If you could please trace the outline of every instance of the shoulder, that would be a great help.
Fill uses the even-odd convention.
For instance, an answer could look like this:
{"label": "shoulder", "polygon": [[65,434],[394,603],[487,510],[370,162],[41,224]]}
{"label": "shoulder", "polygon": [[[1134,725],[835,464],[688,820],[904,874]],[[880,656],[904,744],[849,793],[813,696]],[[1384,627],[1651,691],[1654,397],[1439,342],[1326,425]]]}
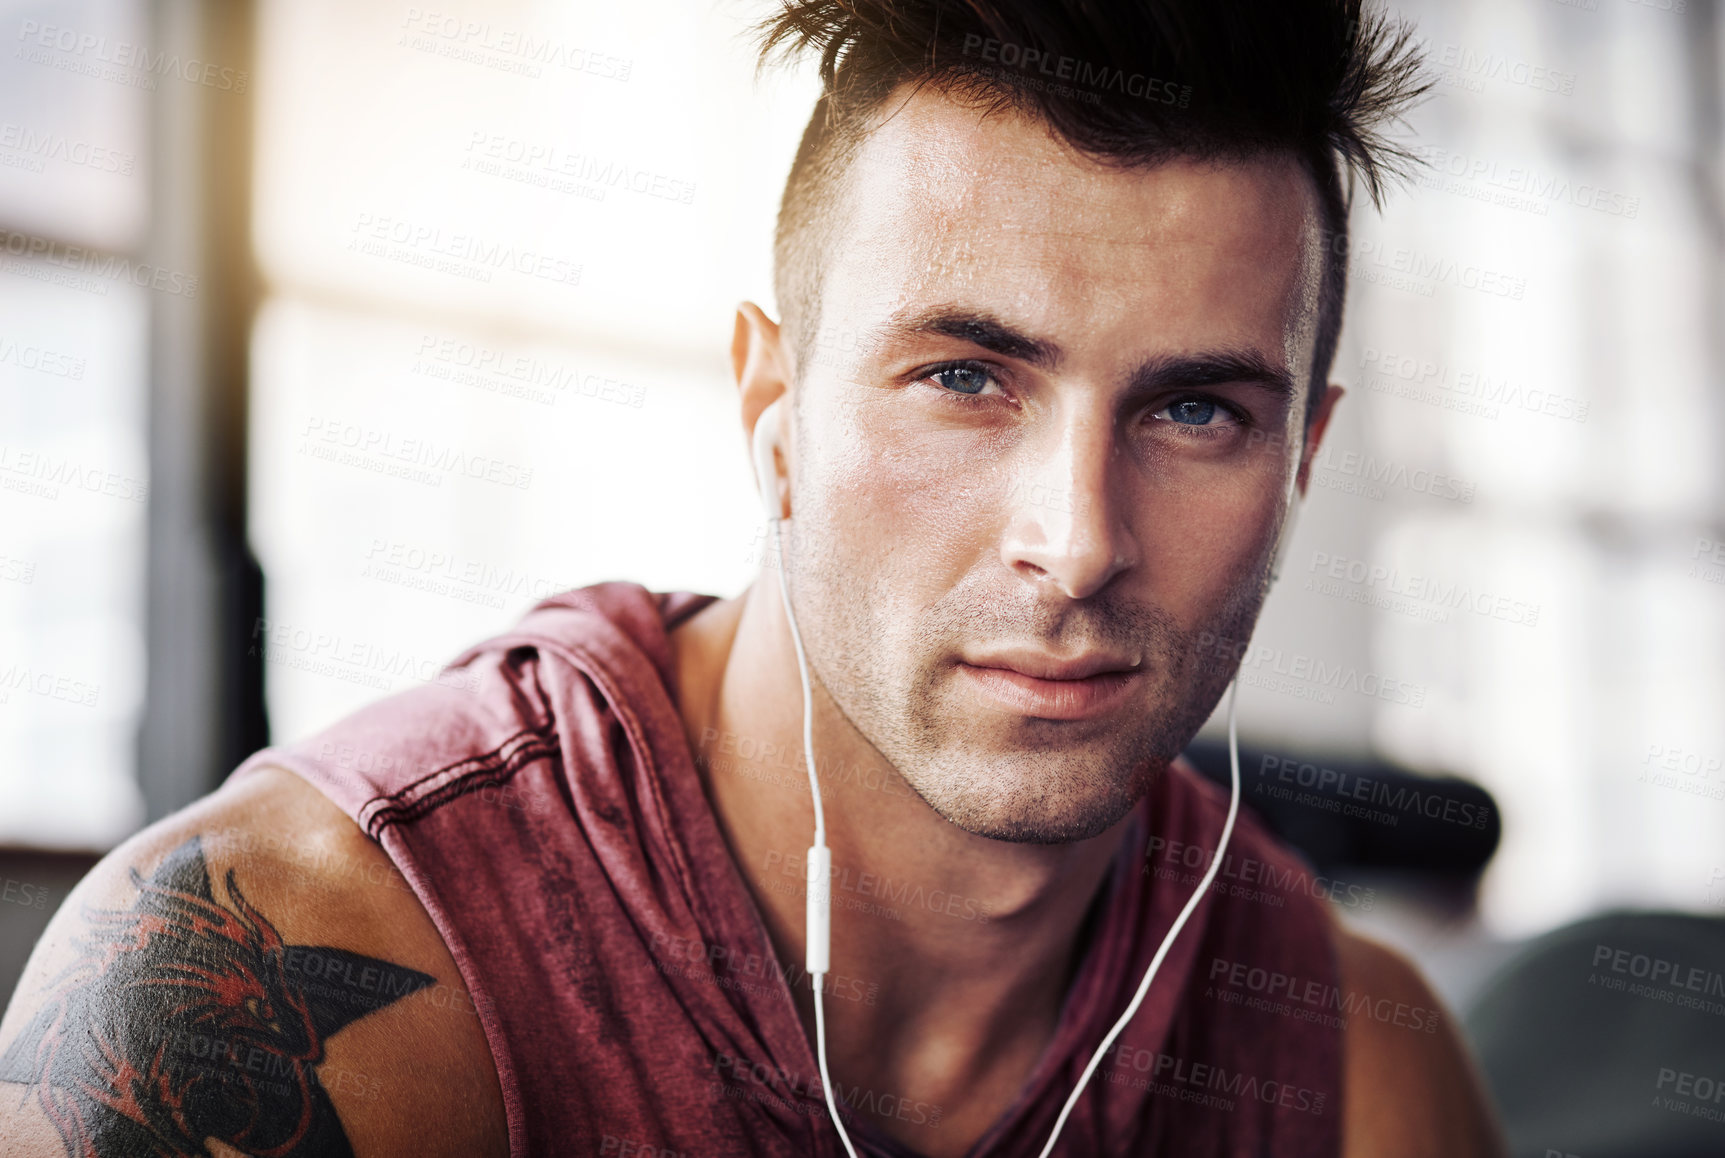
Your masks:
{"label": "shoulder", "polygon": [[484,1033],[453,960],[417,898],[385,853],[327,798],[291,772],[263,768],[148,829],[106,857],[69,897],[38,945],[0,1028],[0,1080],[29,1086],[24,1097],[0,1096],[0,1135],[38,1139],[41,1154],[200,1153],[210,1137],[244,1153],[503,1154],[508,1146],[502,1096]]}
{"label": "shoulder", "polygon": [[1393,949],[1347,930],[1338,921],[1334,930],[1339,985],[1349,1014],[1344,1036],[1344,1158],[1497,1158],[1505,1153],[1487,1096],[1452,1018],[1415,966]]}

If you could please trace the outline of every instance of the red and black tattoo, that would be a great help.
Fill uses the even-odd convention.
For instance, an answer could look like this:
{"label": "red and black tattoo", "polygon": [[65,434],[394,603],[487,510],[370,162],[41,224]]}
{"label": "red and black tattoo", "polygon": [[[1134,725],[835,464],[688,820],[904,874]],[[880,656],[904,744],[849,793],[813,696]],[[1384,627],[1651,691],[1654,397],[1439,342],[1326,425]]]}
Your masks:
{"label": "red and black tattoo", "polygon": [[350,1156],[352,1147],[314,1068],[324,1059],[324,1041],[346,1025],[434,982],[424,973],[340,949],[285,944],[271,923],[245,899],[231,869],[224,878],[226,902],[217,899],[200,843],[195,837],[173,851],[147,880],[132,870],[139,895],[128,910],[85,910],[94,933],[79,944],[80,959],[52,982],[53,997],[0,1059],[0,1081],[30,1083],[73,1158],[205,1155],[211,1137],[258,1158]]}

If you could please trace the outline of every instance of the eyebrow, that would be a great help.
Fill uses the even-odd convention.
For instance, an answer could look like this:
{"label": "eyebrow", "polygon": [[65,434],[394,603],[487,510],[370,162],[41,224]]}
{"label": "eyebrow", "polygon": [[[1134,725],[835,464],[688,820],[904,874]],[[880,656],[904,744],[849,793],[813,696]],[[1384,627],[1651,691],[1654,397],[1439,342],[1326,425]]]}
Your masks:
{"label": "eyebrow", "polygon": [[[1199,387],[1238,383],[1259,386],[1284,399],[1292,399],[1298,394],[1291,374],[1253,348],[1227,348],[1187,355],[1158,355],[1140,365],[1131,376],[1130,392],[1145,393],[1172,387]],[[939,307],[888,322],[882,334],[889,341],[933,334],[967,342],[992,352],[1048,371],[1057,367],[1065,355],[1058,343],[1030,335],[987,312],[955,307]]]}
{"label": "eyebrow", "polygon": [[1134,393],[1146,393],[1171,387],[1199,387],[1238,383],[1259,386],[1284,399],[1294,399],[1297,387],[1286,369],[1269,361],[1261,352],[1251,349],[1225,349],[1191,355],[1169,355],[1152,358],[1133,371],[1130,390]]}
{"label": "eyebrow", "polygon": [[927,335],[937,335],[971,343],[997,354],[1043,369],[1053,369],[1064,356],[1059,344],[1031,336],[986,312],[950,307],[937,307],[930,310],[902,318],[896,318],[883,327],[883,336],[889,341]]}

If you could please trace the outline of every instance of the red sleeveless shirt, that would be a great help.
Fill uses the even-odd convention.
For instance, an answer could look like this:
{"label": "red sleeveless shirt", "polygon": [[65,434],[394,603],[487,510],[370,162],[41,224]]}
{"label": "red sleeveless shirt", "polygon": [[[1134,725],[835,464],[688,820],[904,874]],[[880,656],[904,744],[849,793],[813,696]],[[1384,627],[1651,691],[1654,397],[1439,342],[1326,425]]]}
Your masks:
{"label": "red sleeveless shirt", "polygon": [[[712,598],[612,582],[546,599],[511,631],[456,658],[463,675],[378,702],[303,742],[257,752],[234,775],[270,766],[293,770],[324,792],[385,848],[424,904],[470,988],[502,1084],[512,1155],[842,1156],[790,987],[810,984],[798,965],[779,962],[753,899],[724,843],[676,709],[669,630]],[[1242,809],[1222,873],[1173,946],[1136,1018],[1106,1057],[1064,1130],[1057,1154],[1330,1158],[1340,1152],[1341,1006],[1329,915],[1307,868]],[[1096,1045],[1123,1010],[1156,948],[1206,866],[1225,818],[1227,796],[1177,761],[1142,802],[1103,892],[1054,1036],[1015,1101],[970,1151],[971,1158],[1033,1158]],[[938,1124],[941,1106],[837,1083],[841,1104]],[[847,1108],[847,1129],[870,1158],[912,1158],[914,1153]],[[870,1000],[868,989],[835,966],[827,999]]]}

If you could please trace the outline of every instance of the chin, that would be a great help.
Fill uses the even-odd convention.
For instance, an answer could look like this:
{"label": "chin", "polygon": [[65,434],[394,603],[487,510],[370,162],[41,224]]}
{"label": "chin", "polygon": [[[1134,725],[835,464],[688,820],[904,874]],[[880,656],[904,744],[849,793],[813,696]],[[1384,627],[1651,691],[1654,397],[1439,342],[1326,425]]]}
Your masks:
{"label": "chin", "polygon": [[[1097,837],[1127,816],[1149,785],[1124,774],[1118,784],[1096,784],[1093,763],[1084,769],[1068,769],[1062,774],[1046,767],[1020,770],[1017,775],[996,772],[980,782],[970,773],[957,782],[930,772],[915,775],[901,769],[906,781],[939,816],[970,834],[1007,842],[1050,845],[1071,843]],[[1065,790],[1050,787],[1065,782]]]}

